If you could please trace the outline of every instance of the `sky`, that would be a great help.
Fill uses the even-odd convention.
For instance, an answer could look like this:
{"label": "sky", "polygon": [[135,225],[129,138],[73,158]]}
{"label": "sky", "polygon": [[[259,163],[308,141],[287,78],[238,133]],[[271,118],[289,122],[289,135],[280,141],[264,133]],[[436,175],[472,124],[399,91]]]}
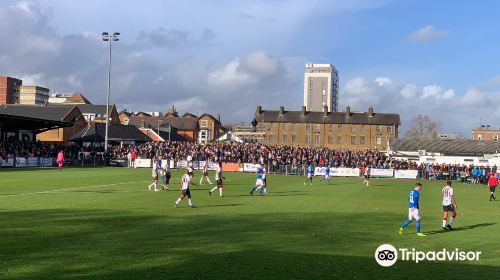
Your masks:
{"label": "sky", "polygon": [[108,45],[101,41],[101,32],[121,32],[120,41],[113,43],[111,101],[121,109],[136,111],[164,111],[173,104],[180,112],[220,114],[223,123],[250,122],[257,104],[274,111],[282,105],[288,110],[301,110],[305,63],[331,63],[338,69],[340,82],[339,109],[350,106],[352,111],[364,112],[373,105],[375,112],[400,113],[403,132],[416,114],[426,114],[442,123],[443,132],[458,133],[470,137],[471,129],[482,124],[500,127],[500,23],[498,17],[500,1],[354,0],[264,0],[242,1],[219,0],[181,1],[54,0],[26,1],[0,0],[0,75],[22,78],[24,84],[34,84],[50,88],[52,92],[81,92],[95,104],[106,104]]}

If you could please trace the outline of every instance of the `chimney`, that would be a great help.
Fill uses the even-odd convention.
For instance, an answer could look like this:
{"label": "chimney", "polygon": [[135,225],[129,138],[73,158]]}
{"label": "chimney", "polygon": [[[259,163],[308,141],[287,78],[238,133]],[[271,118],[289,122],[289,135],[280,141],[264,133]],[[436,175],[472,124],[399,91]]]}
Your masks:
{"label": "chimney", "polygon": [[221,123],[221,117],[219,113],[217,118],[219,123]]}
{"label": "chimney", "polygon": [[346,108],[345,115],[346,121],[349,120],[351,112],[350,110],[350,106],[347,106]]}
{"label": "chimney", "polygon": [[368,117],[373,117],[373,108],[371,105],[368,109]]}
{"label": "chimney", "polygon": [[262,107],[259,105],[258,104],[256,111],[256,115],[260,115],[262,112]]}
{"label": "chimney", "polygon": [[324,117],[327,117],[328,115],[328,106],[326,105],[324,105],[323,108]]}
{"label": "chimney", "polygon": [[306,112],[306,106],[302,106],[302,111],[301,109],[302,115],[303,116],[305,116]]}
{"label": "chimney", "polygon": [[280,116],[283,116],[284,112],[284,106],[280,106],[280,114],[279,112]]}

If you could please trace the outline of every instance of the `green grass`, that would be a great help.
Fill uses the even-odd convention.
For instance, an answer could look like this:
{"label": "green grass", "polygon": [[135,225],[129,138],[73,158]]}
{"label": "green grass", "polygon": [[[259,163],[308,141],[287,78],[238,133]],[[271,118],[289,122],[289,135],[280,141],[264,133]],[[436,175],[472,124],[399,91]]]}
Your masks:
{"label": "green grass", "polygon": [[[361,186],[362,179],[334,179],[333,185],[319,184],[317,179],[312,187],[303,186],[304,178],[292,176],[272,176],[268,178],[270,192],[266,197],[249,196],[248,192],[255,179],[254,174],[226,174],[225,197],[208,196],[207,185],[192,188],[193,201],[199,208],[189,209],[185,200],[177,210],[171,206],[179,195],[178,186],[181,173],[175,172],[173,176],[174,187],[168,192],[146,192],[146,187],[150,180],[150,169],[104,168],[66,168],[63,172],[47,169],[0,170],[0,279],[366,279],[498,279],[500,270],[500,202],[489,202],[487,187],[456,184],[455,189],[459,212],[453,232],[441,232],[441,201],[440,192],[443,182],[425,182],[421,197],[422,229],[430,235],[419,239],[414,233],[414,223],[410,225],[404,236],[399,236],[396,231],[407,215],[407,194],[414,184],[413,180],[373,180],[370,188]],[[453,249],[483,251],[479,262],[398,262],[390,268],[380,267],[374,259],[375,248],[384,243],[421,250]],[[199,172],[193,180],[199,181]]]}

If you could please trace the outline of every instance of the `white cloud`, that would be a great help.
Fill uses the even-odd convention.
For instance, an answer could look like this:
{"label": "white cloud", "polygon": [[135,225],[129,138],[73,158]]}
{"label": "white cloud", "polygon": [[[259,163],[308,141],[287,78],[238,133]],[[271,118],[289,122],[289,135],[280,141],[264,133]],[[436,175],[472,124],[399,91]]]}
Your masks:
{"label": "white cloud", "polygon": [[[500,89],[492,90],[485,90],[483,85],[473,86],[461,95],[457,94],[453,88],[445,88],[441,85],[433,84],[419,86],[413,83],[399,84],[393,80],[391,87],[380,87],[377,82],[363,77],[356,77],[346,82],[340,93],[340,108],[350,105],[353,111],[366,111],[369,106],[373,106],[376,112],[397,113],[401,116],[403,131],[413,117],[418,114],[426,114],[443,123],[443,131],[448,132],[458,132],[469,135],[472,128],[476,127],[480,118],[489,122],[494,126],[500,126],[494,121],[500,118]],[[496,81],[493,80],[485,84],[491,84]]]}
{"label": "white cloud", "polygon": [[230,91],[235,94],[244,87],[252,86],[265,83],[279,75],[283,74],[283,68],[280,61],[274,58],[266,52],[262,50],[243,55],[231,61],[222,67],[209,73],[207,76],[207,80],[208,84],[213,86],[219,90],[218,92],[222,93]]}
{"label": "white cloud", "polygon": [[407,84],[401,89],[400,94],[405,98],[413,98],[417,93],[417,86],[414,84]]}
{"label": "white cloud", "polygon": [[175,106],[178,112],[188,112],[196,114],[206,112],[207,108],[207,103],[200,98],[201,97],[195,96],[197,97],[191,97],[187,99],[181,100],[176,100],[171,103],[175,105]]}
{"label": "white cloud", "polygon": [[447,32],[438,30],[433,26],[432,25],[428,25],[426,26],[419,29],[419,30],[412,33],[408,36],[408,40],[411,42],[418,43],[422,43],[431,41],[441,39],[447,36]]}
{"label": "white cloud", "polygon": [[420,99],[430,98],[441,99],[448,99],[453,98],[455,94],[453,89],[449,89],[445,90],[440,86],[433,84],[435,85],[428,85],[422,88],[422,94],[420,95]]}
{"label": "white cloud", "polygon": [[375,80],[376,84],[381,87],[386,86],[390,86],[392,84],[392,80],[386,77],[377,77]]}

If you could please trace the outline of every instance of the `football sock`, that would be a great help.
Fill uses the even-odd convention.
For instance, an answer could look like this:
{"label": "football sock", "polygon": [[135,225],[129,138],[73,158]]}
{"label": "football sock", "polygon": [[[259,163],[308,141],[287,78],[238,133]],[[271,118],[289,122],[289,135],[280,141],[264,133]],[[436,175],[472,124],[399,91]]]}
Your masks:
{"label": "football sock", "polygon": [[251,191],[253,193],[257,188],[258,187],[254,186]]}
{"label": "football sock", "polygon": [[182,198],[178,198],[176,202],[175,203],[176,205],[180,203],[181,199]]}
{"label": "football sock", "polygon": [[208,177],[207,176],[207,180],[209,184],[213,184],[212,183]]}
{"label": "football sock", "polygon": [[416,223],[416,232],[419,233],[420,233],[420,220],[417,220]]}
{"label": "football sock", "polygon": [[193,206],[192,202],[190,198],[188,198],[188,202],[189,206]]}
{"label": "football sock", "polygon": [[412,221],[413,220],[406,220],[401,226],[403,229],[409,225]]}
{"label": "football sock", "polygon": [[157,191],[157,184],[155,183],[153,183],[154,189],[154,191]]}
{"label": "football sock", "polygon": [[223,189],[221,188],[219,188],[219,193],[222,198],[223,195]]}
{"label": "football sock", "polygon": [[445,227],[447,223],[447,219],[445,218],[443,218],[442,225],[443,223],[443,227]]}
{"label": "football sock", "polygon": [[148,187],[149,190],[151,190],[151,186],[152,187],[154,183],[151,183]]}
{"label": "football sock", "polygon": [[216,187],[213,188],[209,191],[212,192],[216,190],[218,188]]}
{"label": "football sock", "polygon": [[261,196],[262,194],[263,196],[263,187],[260,187],[259,191]]}
{"label": "football sock", "polygon": [[455,219],[456,218],[452,217],[449,219],[448,225],[450,225],[450,227],[453,223]]}
{"label": "football sock", "polygon": [[161,178],[162,180],[162,184],[166,183],[165,182],[165,177],[163,176]]}

